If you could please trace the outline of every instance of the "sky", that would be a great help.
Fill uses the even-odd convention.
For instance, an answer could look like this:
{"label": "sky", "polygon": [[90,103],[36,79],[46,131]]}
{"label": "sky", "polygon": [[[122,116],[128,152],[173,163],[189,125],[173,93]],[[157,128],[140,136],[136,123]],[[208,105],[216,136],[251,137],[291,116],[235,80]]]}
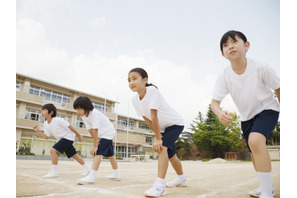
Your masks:
{"label": "sky", "polygon": [[[136,114],[130,101],[134,94],[129,88],[127,80],[129,71],[135,67],[142,67],[148,72],[149,82],[158,86],[159,90],[169,104],[181,114],[185,121],[187,131],[199,111],[205,116],[211,100],[215,82],[218,75],[229,63],[221,54],[219,44],[222,35],[229,30],[238,30],[244,33],[251,45],[246,57],[256,59],[268,63],[280,76],[280,2],[276,0],[185,0],[115,0],[111,1],[95,0],[53,0],[49,1],[31,0],[16,0],[16,72],[46,81],[114,100],[119,102],[117,113],[140,119]],[[227,96],[220,107],[232,112],[238,112],[230,96]]]}

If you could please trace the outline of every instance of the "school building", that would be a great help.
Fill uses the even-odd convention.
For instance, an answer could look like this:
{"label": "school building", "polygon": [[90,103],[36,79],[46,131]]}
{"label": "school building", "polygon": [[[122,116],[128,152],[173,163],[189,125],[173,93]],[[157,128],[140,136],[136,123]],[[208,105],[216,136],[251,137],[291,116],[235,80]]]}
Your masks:
{"label": "school building", "polygon": [[30,152],[39,155],[49,156],[51,147],[56,143],[56,139],[51,136],[48,140],[43,139],[31,128],[38,123],[39,129],[43,131],[44,120],[41,114],[41,108],[44,104],[51,103],[55,105],[57,109],[57,117],[61,117],[69,122],[85,139],[80,143],[77,138],[73,145],[80,154],[84,157],[91,157],[89,152],[93,145],[93,140],[85,127],[82,119],[77,116],[76,112],[73,108],[73,103],[76,98],[80,96],[86,96],[90,98],[95,108],[105,114],[113,124],[117,132],[113,140],[116,156],[122,158],[129,158],[133,155],[148,155],[152,158],[156,158],[157,156],[152,150],[152,144],[154,141],[155,135],[146,124],[144,120],[133,118],[123,115],[118,115],[116,111],[116,105],[120,104],[116,101],[112,100],[69,88],[18,73],[16,73],[16,151],[30,149]]}

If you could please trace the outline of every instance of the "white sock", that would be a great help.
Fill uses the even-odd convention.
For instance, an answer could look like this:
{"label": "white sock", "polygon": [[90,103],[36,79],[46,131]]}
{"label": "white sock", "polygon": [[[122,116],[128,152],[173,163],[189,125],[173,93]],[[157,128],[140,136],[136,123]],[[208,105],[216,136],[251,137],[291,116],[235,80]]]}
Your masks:
{"label": "white sock", "polygon": [[180,175],[178,175],[178,177],[181,181],[185,182],[183,181],[186,181],[186,178],[184,174]]}
{"label": "white sock", "polygon": [[96,176],[96,172],[98,171],[91,169],[90,174],[89,172],[89,176],[92,178],[95,178]]}
{"label": "white sock", "polygon": [[272,195],[273,188],[272,185],[272,173],[270,172],[257,172],[260,183],[260,191],[262,195]]}
{"label": "white sock", "polygon": [[89,169],[90,168],[88,164],[84,163],[82,166],[86,169]]}
{"label": "white sock", "polygon": [[120,175],[119,172],[119,170],[118,169],[114,169],[114,174],[116,175]]}
{"label": "white sock", "polygon": [[57,173],[58,175],[58,165],[56,165],[52,164],[52,171],[53,173]]}
{"label": "white sock", "polygon": [[163,184],[165,184],[165,179],[158,177],[157,176],[156,182]]}

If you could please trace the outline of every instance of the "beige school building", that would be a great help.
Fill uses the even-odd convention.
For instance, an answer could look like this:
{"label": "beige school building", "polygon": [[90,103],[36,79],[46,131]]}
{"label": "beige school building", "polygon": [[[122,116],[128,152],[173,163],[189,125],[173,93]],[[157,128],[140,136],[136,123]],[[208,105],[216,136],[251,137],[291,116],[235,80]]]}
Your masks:
{"label": "beige school building", "polygon": [[129,158],[133,155],[141,154],[144,155],[148,155],[152,158],[156,158],[156,154],[152,150],[152,142],[154,142],[155,135],[149,128],[143,120],[133,118],[123,115],[118,115],[116,111],[116,105],[121,105],[117,102],[109,99],[97,96],[77,90],[41,80],[36,78],[17,73],[16,76],[16,147],[17,151],[25,145],[31,147],[31,154],[49,156],[51,147],[56,143],[56,139],[52,136],[48,139],[43,139],[31,128],[35,125],[38,124],[41,131],[43,131],[44,120],[41,115],[41,108],[44,104],[51,103],[55,105],[57,109],[57,117],[61,117],[69,122],[85,139],[80,143],[77,138],[74,144],[75,149],[80,152],[83,157],[91,157],[89,151],[93,145],[93,140],[85,127],[82,119],[77,116],[76,112],[73,108],[73,103],[76,98],[80,96],[86,96],[90,98],[95,108],[105,114],[113,124],[117,132],[113,140],[116,157]]}

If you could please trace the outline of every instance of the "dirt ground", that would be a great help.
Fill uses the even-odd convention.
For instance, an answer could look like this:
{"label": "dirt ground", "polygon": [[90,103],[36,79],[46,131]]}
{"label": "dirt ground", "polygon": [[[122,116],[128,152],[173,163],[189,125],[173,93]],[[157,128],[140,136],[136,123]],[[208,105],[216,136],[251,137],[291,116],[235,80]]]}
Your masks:
{"label": "dirt ground", "polygon": [[[96,177],[96,183],[92,185],[77,185],[76,180],[81,178],[82,168],[76,161],[59,161],[59,177],[51,179],[42,179],[42,176],[48,173],[51,167],[51,162],[46,160],[16,160],[16,197],[44,197],[67,198],[78,198],[105,197],[109,198],[114,197],[127,197],[131,198],[144,197],[144,192],[152,186],[157,174],[157,161],[141,162],[118,162],[122,181],[110,181],[104,177],[112,174],[111,164],[107,161],[102,161]],[[214,160],[211,162],[187,161],[182,161],[184,172],[188,179],[188,187],[167,188],[167,198],[174,198],[187,197],[204,198],[212,197],[217,198],[246,198],[250,197],[248,191],[252,190],[258,187],[259,183],[251,162],[221,162],[224,160]],[[274,189],[276,194],[275,198],[280,198],[280,162],[275,160],[272,164],[272,169]],[[169,164],[166,181],[173,180],[176,176],[174,169]],[[91,158],[85,161],[90,165],[92,164]]]}

